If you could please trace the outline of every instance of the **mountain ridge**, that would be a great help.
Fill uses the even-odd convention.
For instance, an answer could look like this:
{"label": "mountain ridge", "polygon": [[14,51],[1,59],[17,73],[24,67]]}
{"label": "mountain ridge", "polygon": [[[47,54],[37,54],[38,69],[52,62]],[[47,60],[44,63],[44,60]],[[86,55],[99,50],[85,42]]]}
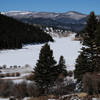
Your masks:
{"label": "mountain ridge", "polygon": [[[72,13],[75,14],[83,15],[87,15],[88,14],[84,14],[79,12],[74,11],[62,12],[63,13],[59,12],[61,13],[55,12],[36,12],[32,11],[34,12],[30,11],[10,11],[6,12],[0,12],[3,14],[10,16],[11,16],[15,13],[17,14],[15,15],[20,14],[54,14],[59,15]],[[12,15],[10,15],[10,14],[11,14]]]}
{"label": "mountain ridge", "polygon": [[88,15],[87,14],[79,13],[81,12],[71,11],[61,13],[51,12],[32,12],[28,11],[30,12],[26,11],[10,11],[8,12],[3,12],[1,13],[7,16],[12,17],[25,23],[36,24],[43,25],[41,26],[55,27],[68,30],[71,29],[69,30],[74,31],[76,32],[82,30],[84,27],[85,26]]}

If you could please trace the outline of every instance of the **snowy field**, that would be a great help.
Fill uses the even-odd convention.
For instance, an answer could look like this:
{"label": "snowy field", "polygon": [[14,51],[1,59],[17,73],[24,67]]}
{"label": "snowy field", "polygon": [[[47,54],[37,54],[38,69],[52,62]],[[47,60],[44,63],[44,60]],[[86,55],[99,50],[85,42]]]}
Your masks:
{"label": "snowy field", "polygon": [[[38,44],[36,45],[27,45],[22,48],[23,49],[11,50],[4,50],[0,51],[0,66],[4,65],[5,63],[8,67],[10,66],[17,65],[24,66],[25,64],[29,64],[30,66],[34,68],[35,65],[39,57],[39,53],[42,45],[43,46],[45,44]],[[78,51],[80,51],[81,45],[79,41],[73,41],[72,39],[74,38],[75,34],[71,34],[70,36],[61,38],[54,38],[55,42],[53,43],[50,42],[49,44],[50,44],[51,49],[53,49],[54,56],[56,61],[58,62],[60,56],[63,55],[66,61],[67,68],[70,70],[73,70],[74,69],[75,61],[75,60],[78,56],[79,55]]]}

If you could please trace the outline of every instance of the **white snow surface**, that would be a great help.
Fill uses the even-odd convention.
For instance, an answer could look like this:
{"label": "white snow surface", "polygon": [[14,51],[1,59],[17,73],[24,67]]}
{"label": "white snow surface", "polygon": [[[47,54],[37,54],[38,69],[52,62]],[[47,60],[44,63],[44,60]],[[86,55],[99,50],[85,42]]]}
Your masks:
{"label": "white snow surface", "polygon": [[9,16],[13,16],[11,15],[15,16],[19,14],[20,15],[26,15],[31,13],[32,12],[24,11],[11,11],[7,12],[1,12],[1,14],[8,14]]}
{"label": "white snow surface", "polygon": [[92,98],[92,100],[100,100],[100,98]]}
{"label": "white snow surface", "polygon": [[70,18],[74,19],[79,20],[86,17],[88,15],[78,14],[74,12],[67,12],[66,15],[70,17],[68,18]]}
{"label": "white snow surface", "polygon": [[[24,66],[25,64],[29,64],[33,69],[39,57],[40,50],[41,48],[44,44],[36,44],[34,45],[29,45],[23,46],[23,48],[22,49],[12,50],[4,50],[0,51],[0,66],[4,65],[5,63],[8,67],[10,66],[17,65]],[[74,38],[75,34],[72,34],[67,37],[59,38],[58,37],[54,38],[55,42],[51,42],[49,43],[51,48],[53,51],[54,57],[57,62],[59,61],[59,57],[62,55],[64,56],[68,70],[72,70],[74,69],[75,61],[79,54],[78,51],[80,51],[80,49],[82,46],[79,41],[73,41],[72,39]]]}
{"label": "white snow surface", "polygon": [[0,98],[0,100],[9,100],[9,98]]}

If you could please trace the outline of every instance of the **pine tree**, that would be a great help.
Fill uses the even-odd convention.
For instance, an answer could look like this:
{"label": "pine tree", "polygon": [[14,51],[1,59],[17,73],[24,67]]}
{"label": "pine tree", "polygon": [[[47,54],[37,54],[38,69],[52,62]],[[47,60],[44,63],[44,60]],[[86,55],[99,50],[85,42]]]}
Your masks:
{"label": "pine tree", "polygon": [[100,23],[99,21],[98,26],[95,33],[94,46],[93,44],[94,50],[94,55],[95,53],[94,57],[94,61],[93,61],[95,65],[95,71],[100,72]]}
{"label": "pine tree", "polygon": [[66,66],[65,64],[65,60],[63,56],[60,56],[59,62],[58,65],[58,69],[59,73],[63,73],[66,77],[67,73]]}
{"label": "pine tree", "polygon": [[93,45],[93,41],[95,36],[96,28],[98,24],[98,21],[97,20],[94,12],[93,13],[92,11],[88,17],[87,23],[85,27],[82,31],[84,33],[80,33],[82,34],[83,42],[82,40],[83,45],[91,47]]}
{"label": "pine tree", "polygon": [[48,93],[48,89],[54,85],[55,81],[57,78],[58,74],[57,70],[56,61],[54,59],[53,55],[53,51],[51,50],[49,45],[48,44],[47,42],[41,49],[39,57],[39,59],[34,70],[34,75],[35,73],[34,77],[34,81],[35,79],[36,84],[39,88],[39,89],[43,90],[43,94],[46,90]]}
{"label": "pine tree", "polygon": [[89,55],[91,55],[91,53],[88,47],[86,50],[86,48],[82,48],[82,52],[81,50],[80,54],[76,60],[75,68],[74,75],[77,80],[78,84],[79,83],[82,81],[83,77],[83,75],[87,72],[93,72],[94,71],[94,67],[96,66],[93,66],[92,62],[93,63],[91,59],[90,57],[89,59]]}
{"label": "pine tree", "polygon": [[[88,52],[91,54],[88,54],[90,59],[91,59],[92,63],[91,61],[91,66],[94,66],[93,71],[100,71],[100,62],[99,64],[100,56],[99,58],[100,50],[100,22],[97,21],[99,20],[97,20],[95,15],[94,12],[91,12],[87,22],[86,28],[85,28],[87,35],[85,33],[85,37],[83,37],[83,45],[88,46],[88,50],[89,48]],[[85,49],[87,49],[86,47]]]}
{"label": "pine tree", "polygon": [[[81,33],[82,40],[82,44],[86,47],[82,48],[82,50],[79,56],[76,61],[75,69],[74,76],[75,74],[75,78],[77,78],[78,82],[81,82],[84,74],[87,72],[93,72],[97,70],[95,69],[100,69],[97,67],[99,67],[97,62],[98,62],[97,52],[96,48],[97,48],[96,42],[97,40],[96,36],[97,34],[96,32],[98,29],[97,30],[98,22],[94,13],[95,12],[91,12],[89,16],[88,17],[87,23],[85,28],[82,32],[84,33]],[[100,52],[99,53],[100,55]]]}

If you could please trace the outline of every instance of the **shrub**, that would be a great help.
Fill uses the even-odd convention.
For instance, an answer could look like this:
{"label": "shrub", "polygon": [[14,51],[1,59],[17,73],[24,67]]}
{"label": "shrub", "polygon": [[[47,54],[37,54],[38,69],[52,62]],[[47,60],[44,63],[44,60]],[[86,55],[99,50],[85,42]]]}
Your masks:
{"label": "shrub", "polygon": [[11,73],[11,77],[15,77],[16,76],[15,73]]}
{"label": "shrub", "polygon": [[16,72],[16,76],[20,76],[20,73],[18,72]]}
{"label": "shrub", "polygon": [[13,84],[13,82],[9,81],[5,81],[1,80],[0,83],[0,96],[5,97],[7,97],[11,95],[11,91]]}
{"label": "shrub", "polygon": [[28,64],[26,64],[25,67],[26,68],[30,67],[30,65]]}
{"label": "shrub", "polygon": [[27,92],[29,97],[38,97],[40,94],[39,90],[33,83],[29,83],[29,84],[27,88]]}
{"label": "shrub", "polygon": [[9,77],[10,77],[10,73],[8,73],[4,76]]}
{"label": "shrub", "polygon": [[69,77],[72,77],[73,75],[73,71],[69,71],[68,74]]}
{"label": "shrub", "polygon": [[34,80],[34,74],[32,74],[26,77],[27,80],[32,80],[30,81]]}
{"label": "shrub", "polygon": [[[12,95],[18,98],[23,98],[28,96],[27,93],[27,83],[25,82],[23,82],[19,84],[15,84],[12,89]],[[14,92],[13,93],[13,91],[14,91]]]}
{"label": "shrub", "polygon": [[0,78],[2,78],[6,76],[4,74],[0,74]]}
{"label": "shrub", "polygon": [[7,68],[7,65],[5,65],[1,66],[5,69]]}

